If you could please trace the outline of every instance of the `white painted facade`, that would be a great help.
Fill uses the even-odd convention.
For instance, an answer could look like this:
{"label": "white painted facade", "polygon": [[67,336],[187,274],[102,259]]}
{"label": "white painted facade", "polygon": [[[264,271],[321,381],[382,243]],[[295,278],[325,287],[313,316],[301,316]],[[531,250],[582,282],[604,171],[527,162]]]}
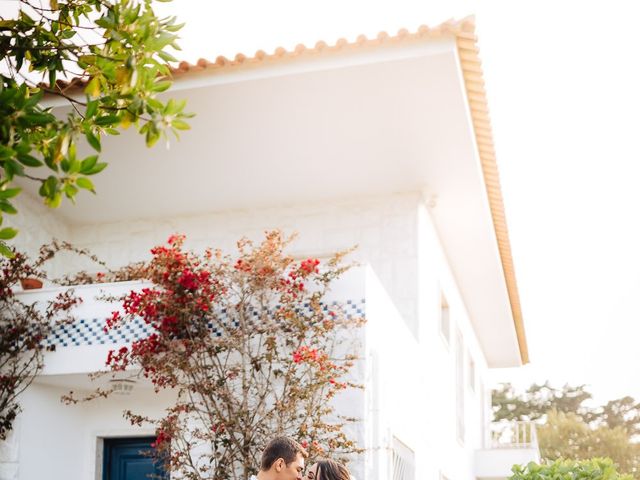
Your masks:
{"label": "white painted facade", "polygon": [[[356,478],[370,480],[394,479],[391,461],[393,447],[400,444],[416,471],[406,479],[463,480],[486,478],[477,468],[477,452],[487,447],[490,396],[484,381],[488,368],[522,363],[479,163],[453,41],[445,38],[404,48],[394,48],[314,62],[286,63],[282,68],[187,78],[178,93],[191,99],[198,116],[193,120],[194,134],[167,150],[139,150],[139,139],[126,135],[104,145],[112,165],[96,182],[97,198],[79,198],[80,207],[51,213],[28,196],[20,200],[18,247],[31,253],[53,236],[87,248],[115,267],[149,257],[149,249],[177,231],[187,236],[186,246],[198,251],[210,246],[233,252],[236,240],[245,236],[259,241],[264,231],[276,228],[299,235],[291,249],[292,255],[321,257],[358,244],[352,258],[361,264],[334,288],[335,300],[363,303],[367,323],[362,332],[365,361],[355,373],[366,389],[338,399],[338,410],[363,418],[353,433],[367,452],[351,464]],[[171,394],[157,395],[140,383],[130,395],[79,406],[65,406],[58,401],[61,393],[91,388],[85,376],[103,363],[110,345],[70,346],[48,354],[45,369],[22,398],[23,410],[11,439],[0,448],[0,479],[101,480],[101,438],[152,434],[128,425],[121,416],[123,408],[161,413]],[[78,314],[81,318],[105,316],[108,312],[93,300],[94,286],[79,290],[88,297]],[[51,265],[55,275],[95,267],[65,255]],[[450,322],[449,339],[441,331],[442,298],[446,298]],[[512,456],[493,464],[506,477]],[[47,295],[46,286],[42,292],[20,294],[27,300]],[[457,426],[461,419],[465,429],[462,435]],[[463,395],[463,410],[456,392]]]}

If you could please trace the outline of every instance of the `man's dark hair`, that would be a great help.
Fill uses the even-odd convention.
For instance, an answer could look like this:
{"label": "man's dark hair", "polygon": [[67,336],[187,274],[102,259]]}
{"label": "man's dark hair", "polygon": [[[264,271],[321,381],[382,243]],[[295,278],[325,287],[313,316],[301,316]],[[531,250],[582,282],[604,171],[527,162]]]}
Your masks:
{"label": "man's dark hair", "polygon": [[288,465],[296,459],[298,454],[301,454],[305,459],[308,455],[305,449],[296,441],[288,437],[278,437],[271,440],[265,448],[262,454],[261,461],[261,470],[265,471],[269,470],[276,461],[280,458],[284,459],[285,463]]}

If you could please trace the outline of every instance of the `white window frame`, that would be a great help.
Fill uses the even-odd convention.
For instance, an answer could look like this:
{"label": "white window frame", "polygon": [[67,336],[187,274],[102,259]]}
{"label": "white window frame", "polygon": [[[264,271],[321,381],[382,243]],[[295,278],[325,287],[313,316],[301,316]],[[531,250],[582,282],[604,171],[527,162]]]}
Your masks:
{"label": "white window frame", "polygon": [[465,368],[465,355],[464,340],[460,329],[456,327],[455,332],[455,392],[456,424],[456,438],[463,446],[465,442],[465,385],[466,385],[464,372]]}
{"label": "white window frame", "polygon": [[[450,307],[446,297],[441,290],[440,297],[438,328],[439,332],[445,346],[449,348],[451,344],[451,340],[452,324],[450,311]],[[447,331],[445,332],[444,328],[445,324],[445,318],[446,320]]]}
{"label": "white window frame", "polygon": [[476,363],[474,359],[469,350],[467,350],[467,383],[470,389],[474,394],[477,390],[476,367]]}

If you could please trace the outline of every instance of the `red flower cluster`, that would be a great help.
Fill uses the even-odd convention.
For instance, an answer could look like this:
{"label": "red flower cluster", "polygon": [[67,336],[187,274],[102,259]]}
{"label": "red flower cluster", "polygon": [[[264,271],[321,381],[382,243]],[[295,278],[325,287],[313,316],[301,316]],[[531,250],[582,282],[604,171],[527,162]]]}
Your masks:
{"label": "red flower cluster", "polygon": [[129,358],[129,351],[127,347],[123,345],[117,352],[114,350],[109,350],[105,364],[115,371],[124,371],[128,364]]}
{"label": "red flower cluster", "polygon": [[183,235],[172,235],[168,241],[168,246],[159,246],[152,249],[153,258],[147,270],[149,277],[155,284],[156,288],[144,288],[140,291],[132,291],[124,298],[122,307],[123,313],[115,311],[106,321],[105,331],[120,326],[124,321],[139,317],[156,331],[148,337],[134,342],[129,352],[116,354],[112,351],[106,363],[115,370],[124,369],[131,362],[137,362],[142,365],[144,375],[151,378],[156,387],[161,387],[171,383],[153,364],[152,357],[165,351],[169,343],[177,339],[186,338],[187,332],[193,333],[194,322],[207,322],[201,318],[194,317],[194,312],[199,312],[203,315],[210,311],[218,291],[218,283],[213,277],[208,265],[203,265],[195,255],[181,250],[184,239]]}
{"label": "red flower cluster", "polygon": [[216,423],[211,426],[211,431],[215,433],[221,433],[225,431],[225,425],[222,423]]}
{"label": "red flower cluster", "polygon": [[157,432],[156,440],[150,446],[157,449],[163,448],[170,444],[172,438],[170,434],[164,430],[159,429]]}
{"label": "red flower cluster", "polygon": [[183,234],[172,234],[174,235],[170,235],[167,241],[168,244],[174,246],[178,246],[178,247],[182,246],[186,238],[187,237]]}
{"label": "red flower cluster", "polygon": [[113,311],[111,317],[107,318],[106,321],[106,325],[103,329],[106,334],[110,329],[111,329],[117,326],[122,319],[122,317],[119,311]]}
{"label": "red flower cluster", "polygon": [[298,276],[296,272],[291,272],[288,274],[291,279],[280,279],[280,289],[286,293],[291,295],[293,298],[297,298],[299,292],[304,292],[304,283],[300,281],[297,281]]}
{"label": "red flower cluster", "polygon": [[339,382],[334,378],[330,378],[329,381],[329,383],[333,385],[335,388],[339,390],[346,389],[348,385],[346,382]]}
{"label": "red flower cluster", "polygon": [[244,272],[250,272],[251,270],[251,266],[248,262],[241,260],[243,259],[238,259],[235,264],[234,267],[236,270]]}
{"label": "red flower cluster", "polygon": [[324,450],[320,443],[316,440],[314,440],[310,442],[306,440],[304,440],[300,442],[300,444],[304,449],[308,449],[312,452],[309,452],[318,455],[316,454],[320,454],[325,451]]}
{"label": "red flower cluster", "polygon": [[185,267],[178,278],[178,283],[186,290],[190,291],[194,291],[203,286],[209,285],[210,272],[205,270],[201,270],[200,272],[196,273],[192,271]]}
{"label": "red flower cluster", "polygon": [[317,362],[321,358],[322,354],[319,354],[318,349],[311,349],[305,346],[302,346],[292,353],[293,363],[310,362]]}
{"label": "red flower cluster", "polygon": [[144,339],[136,341],[131,344],[131,355],[134,357],[143,357],[149,354],[156,354],[160,352],[161,348],[160,338],[158,334],[153,333]]}
{"label": "red flower cluster", "polygon": [[303,261],[302,260],[300,267],[301,271],[306,274],[316,273],[320,273],[319,272],[318,266],[320,262],[318,259],[307,259]]}

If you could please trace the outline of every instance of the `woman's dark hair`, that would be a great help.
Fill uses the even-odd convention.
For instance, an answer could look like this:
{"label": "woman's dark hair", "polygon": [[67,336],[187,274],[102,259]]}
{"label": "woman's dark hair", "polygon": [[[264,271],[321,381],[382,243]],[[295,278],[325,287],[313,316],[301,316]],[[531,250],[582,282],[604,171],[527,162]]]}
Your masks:
{"label": "woman's dark hair", "polygon": [[349,472],[345,466],[331,459],[323,459],[317,462],[318,467],[316,473],[315,480],[350,480],[350,476]]}

